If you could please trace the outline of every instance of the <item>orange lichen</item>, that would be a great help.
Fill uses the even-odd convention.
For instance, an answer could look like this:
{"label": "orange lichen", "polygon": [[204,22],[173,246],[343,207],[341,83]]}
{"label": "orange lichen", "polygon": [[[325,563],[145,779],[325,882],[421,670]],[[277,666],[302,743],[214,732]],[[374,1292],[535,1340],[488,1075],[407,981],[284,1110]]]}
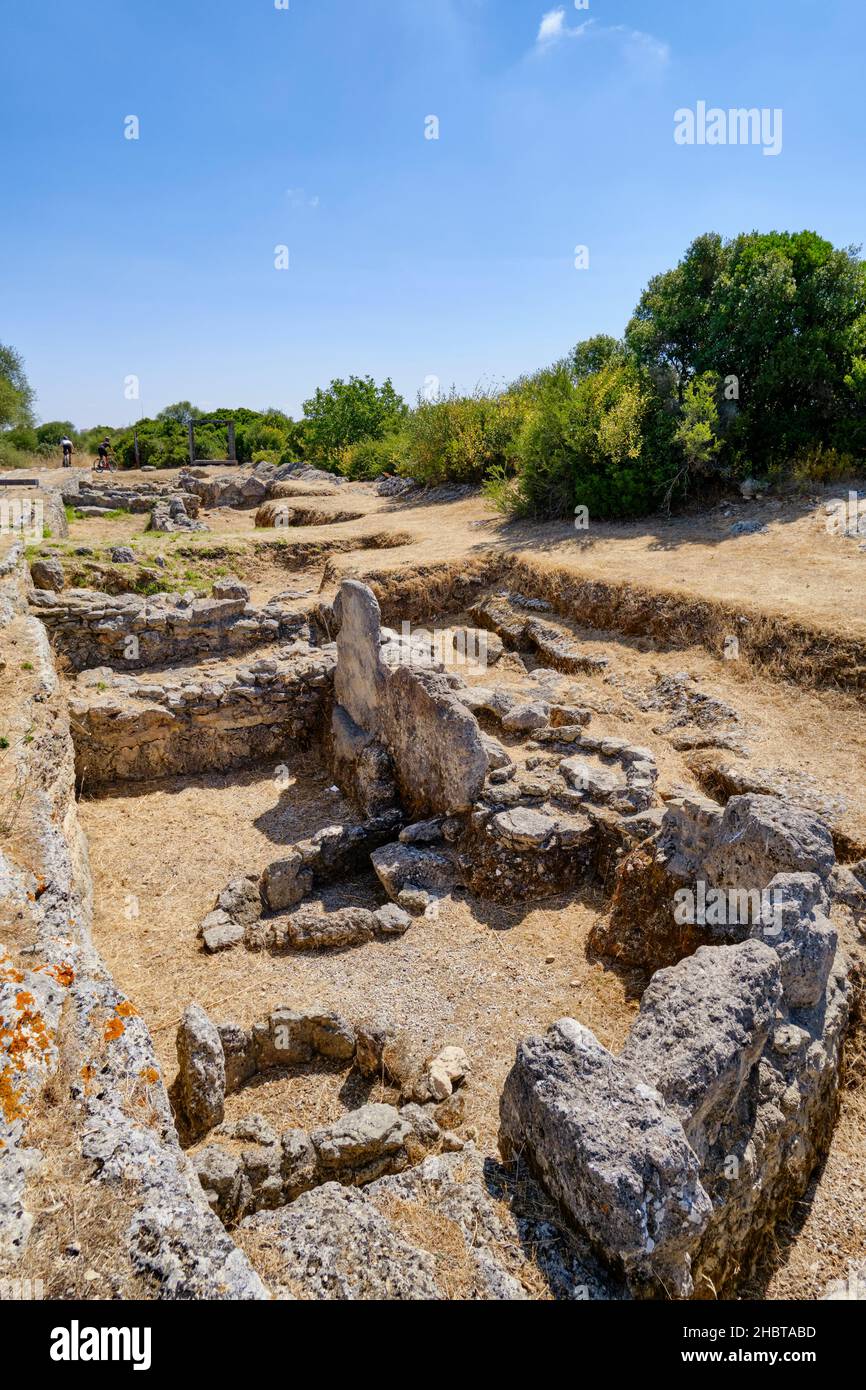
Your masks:
{"label": "orange lichen", "polygon": [[10,1065],[0,1070],[0,1112],[6,1122],[11,1122],[24,1116],[26,1112],[26,1108],[22,1103],[23,1088],[16,1088],[12,1083],[12,1070]]}
{"label": "orange lichen", "polygon": [[116,1006],[116,1013],[118,1017],[124,1017],[137,1016],[138,1011],[132,1003],[126,1000]]}
{"label": "orange lichen", "polygon": [[141,1069],[140,1074],[147,1084],[156,1084],[159,1079],[159,1072],[155,1067],[149,1066]]}
{"label": "orange lichen", "polygon": [[105,1023],[103,1034],[103,1041],[110,1042],[120,1037],[125,1030],[125,1026],[120,1018],[114,1017]]}
{"label": "orange lichen", "polygon": [[75,976],[72,968],[68,963],[64,962],[56,966],[45,967],[45,972],[53,977],[62,987],[66,988],[70,987],[74,980]]}

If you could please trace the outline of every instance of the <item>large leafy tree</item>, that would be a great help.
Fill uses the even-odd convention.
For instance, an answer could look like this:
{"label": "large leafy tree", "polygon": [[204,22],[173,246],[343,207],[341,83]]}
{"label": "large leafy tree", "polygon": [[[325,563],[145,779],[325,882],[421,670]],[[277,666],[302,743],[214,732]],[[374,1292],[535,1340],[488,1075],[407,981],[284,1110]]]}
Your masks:
{"label": "large leafy tree", "polygon": [[864,411],[866,368],[866,269],[854,248],[837,249],[811,231],[796,233],[746,234],[726,243],[714,234],[696,239],[677,268],[653,279],[642,296],[626,335],[628,345],[644,366],[672,368],[681,405],[692,380],[712,372],[729,385],[728,446],[732,458],[782,466],[798,452],[818,444],[856,452],[866,446]]}
{"label": "large leafy tree", "polygon": [[18,352],[11,347],[0,344],[0,428],[25,427],[32,424],[33,416],[32,410],[34,395],[27,379],[22,358]]}
{"label": "large leafy tree", "polygon": [[361,377],[351,376],[348,380],[334,379],[326,389],[318,388],[312,398],[304,402],[304,439],[307,459],[334,467],[341,450],[360,441],[381,439],[398,429],[409,409],[402,397],[395,391],[389,378],[379,387],[370,376]]}
{"label": "large leafy tree", "polygon": [[37,427],[36,432],[38,443],[44,445],[57,446],[64,436],[72,437],[75,432],[73,422],[68,421],[54,421],[44,422]]}

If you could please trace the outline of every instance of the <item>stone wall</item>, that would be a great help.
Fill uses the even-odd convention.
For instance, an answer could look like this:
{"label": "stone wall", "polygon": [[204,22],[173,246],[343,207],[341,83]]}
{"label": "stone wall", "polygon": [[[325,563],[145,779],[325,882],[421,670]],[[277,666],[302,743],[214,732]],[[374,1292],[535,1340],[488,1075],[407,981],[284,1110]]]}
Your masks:
{"label": "stone wall", "polygon": [[[77,818],[68,714],[43,627],[26,610],[26,572],[20,547],[0,567],[0,662],[28,660],[27,673],[8,690],[1,714],[9,747],[4,751],[0,796],[4,825],[0,864],[0,1262],[0,1277],[50,1277],[47,1270],[30,1262],[35,1220],[52,1220],[42,1174],[44,1162],[62,1165],[65,1200],[89,1212],[79,1237],[81,1267],[104,1266],[105,1230],[115,1229],[110,1273],[112,1296],[223,1299],[268,1297],[264,1286],[208,1208],[195,1175],[180,1148],[148,1029],[132,1004],[118,990],[90,939],[91,889],[86,843]],[[62,1139],[44,1140],[45,1132],[56,1135],[58,1106],[64,1116]],[[63,1252],[52,1250],[52,1272]]]}
{"label": "stone wall", "polygon": [[[720,1297],[750,1270],[765,1240],[802,1194],[832,1134],[850,990],[830,911],[836,868],[829,830],[807,812],[767,797],[742,797],[723,810],[700,804],[673,806],[658,836],[619,870],[628,887],[629,917],[622,897],[597,946],[617,957],[623,933],[622,959],[647,965],[686,947],[694,953],[653,974],[623,1052],[616,1058],[582,1025],[568,1018],[521,1044],[501,1100],[502,1152],[523,1159],[637,1296]],[[689,941],[671,927],[673,894],[699,877],[730,891],[765,889],[773,910],[746,924],[703,925]]]}
{"label": "stone wall", "polygon": [[328,651],[319,652],[304,645],[290,657],[258,660],[245,667],[217,668],[207,674],[180,671],[170,680],[142,679],[103,667],[81,673],[73,688],[70,700],[77,780],[91,788],[116,782],[243,767],[265,758],[277,758],[314,737],[322,726],[330,699],[334,655]]}
{"label": "stone wall", "polygon": [[[360,1187],[386,1174],[401,1172],[434,1149],[458,1150],[464,1146],[453,1130],[462,1120],[464,1104],[461,1088],[471,1069],[463,1049],[447,1045],[434,1055],[418,1055],[408,1039],[377,1023],[352,1024],[337,1013],[279,1008],[247,1030],[232,1022],[216,1025],[196,1003],[186,1009],[177,1036],[178,1074],[170,1092],[180,1131],[191,1145],[205,1138],[209,1141],[191,1154],[208,1201],[224,1222],[232,1222],[255,1211],[291,1203],[303,1192],[332,1181]],[[387,1085],[390,1101],[364,1104],[310,1133],[293,1127],[280,1135],[259,1115],[231,1123],[224,1122],[224,1098],[276,1067],[287,1084],[292,1072],[321,1059]]]}
{"label": "stone wall", "polygon": [[276,600],[259,609],[249,604],[245,597],[215,598],[196,598],[192,595],[161,594],[146,598],[135,594],[108,595],[94,590],[74,589],[58,593],[35,589],[32,599],[33,610],[47,628],[53,645],[75,671],[101,665],[127,671],[163,663],[168,664],[202,654],[239,652],[260,644],[309,634],[306,614],[283,608]]}
{"label": "stone wall", "polygon": [[124,510],[137,514],[150,512],[159,501],[181,500],[190,516],[197,516],[200,504],[200,496],[190,491],[170,485],[154,483],[138,483],[133,488],[120,482],[110,482],[111,474],[73,480],[62,488],[63,502],[90,515],[105,511]]}

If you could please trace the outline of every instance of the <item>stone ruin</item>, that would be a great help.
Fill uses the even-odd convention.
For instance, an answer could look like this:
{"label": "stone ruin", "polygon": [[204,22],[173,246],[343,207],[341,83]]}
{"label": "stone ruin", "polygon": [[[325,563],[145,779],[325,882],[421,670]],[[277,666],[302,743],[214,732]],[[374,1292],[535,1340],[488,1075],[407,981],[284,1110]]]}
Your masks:
{"label": "stone ruin", "polygon": [[[599,737],[568,677],[599,661],[519,596],[492,595],[471,607],[470,620],[490,638],[488,676],[510,650],[536,653],[520,688],[471,684],[440,662],[427,637],[389,629],[368,586],[347,579],[327,611],[252,610],[241,591],[196,603],[22,591],[20,554],[6,571],[7,620],[31,623],[53,700],[52,748],[65,719],[45,630],[74,670],[61,776],[53,783],[54,814],[43,821],[61,897],[41,927],[54,973],[21,972],[53,1036],[67,995],[85,1017],[99,982],[101,1041],[92,1040],[94,1065],[105,1065],[106,1042],[122,1035],[137,1073],[153,1069],[148,1030],[128,1013],[86,940],[87,899],[73,829],[73,767],[97,784],[242,765],[299,743],[319,742],[330,773],[356,810],[356,823],[330,825],[225,887],[197,931],[204,952],[362,949],[374,938],[435,926],[439,903],[458,888],[498,902],[532,901],[584,887],[611,900],[592,932],[593,950],[642,978],[641,1006],[621,1053],[609,1052],[584,1025],[567,1017],[520,1043],[500,1099],[500,1165],[458,1134],[468,1060],[452,1046],[422,1057],[380,1024],[282,1005],[250,1029],[216,1022],[191,1003],[178,1030],[178,1070],[169,1105],[155,1084],[158,1131],[137,1130],[104,1086],[99,1097],[79,1087],[79,1101],[95,1125],[86,1152],[102,1161],[101,1182],[132,1171],[142,1193],[128,1239],[134,1265],[166,1296],[266,1297],[265,1288],[224,1230],[268,1233],[284,1257],[286,1276],[320,1297],[442,1297],[430,1259],[395,1227],[388,1213],[394,1199],[450,1212],[467,1242],[468,1297],[525,1297],[518,1247],[537,1236],[550,1289],[568,1298],[579,1284],[599,1297],[708,1298],[734,1293],[808,1183],[832,1135],[850,996],[847,968],[830,915],[835,903],[863,906],[863,882],[836,861],[833,837],[820,815],[777,797],[745,793],[720,805],[684,789],[661,798],[653,753],[625,738]],[[324,1061],[388,1088],[388,1099],[362,1104],[319,1129],[278,1132],[257,1116],[226,1122],[225,1104],[264,1071],[283,1076]],[[18,1117],[2,1128],[0,1224],[27,1241],[26,1175],[32,1166]],[[153,678],[146,666],[205,652],[218,655],[284,641],[280,654],[210,674]],[[325,908],[316,895],[360,870],[374,875],[389,900],[384,906]],[[700,884],[705,897],[756,893],[771,909],[744,915],[681,914],[676,905]],[[550,1225],[526,1214],[505,1234],[500,1196],[517,1180],[549,1204]],[[16,1074],[11,1084],[26,1097],[51,1065],[50,1048],[33,1077]],[[0,973],[4,1028],[20,1028],[7,981]],[[135,636],[143,669],[131,672],[121,646]],[[106,1075],[119,1077],[127,1063],[115,1057]],[[67,926],[73,898],[83,927]],[[37,733],[31,759],[50,745]],[[23,912],[42,914],[36,894]]]}
{"label": "stone ruin", "polygon": [[[611,912],[595,931],[596,948],[652,975],[625,1048],[615,1057],[583,1026],[568,1018],[521,1044],[502,1096],[501,1151],[526,1166],[635,1296],[712,1297],[736,1285],[780,1216],[803,1191],[832,1131],[849,993],[846,966],[827,912],[846,871],[837,867],[831,834],[818,816],[766,796],[735,797],[724,809],[699,797],[672,798],[665,809],[655,807],[656,770],[648,750],[587,734],[585,712],[537,709],[532,719],[485,691],[464,691],[460,677],[427,669],[422,652],[392,651],[399,638],[380,624],[377,603],[366,587],[350,580],[341,587],[330,745],[333,774],[363,812],[378,812],[350,833],[333,826],[248,883],[243,908],[237,907],[238,885],[229,885],[201,930],[209,951],[242,941],[251,949],[321,949],[365,944],[377,931],[401,931],[459,882],[486,897],[538,897],[594,877],[603,843],[620,841]],[[382,921],[363,908],[316,914],[302,900],[357,854],[366,855],[401,916]],[[770,896],[772,914],[732,926],[679,925],[674,914],[677,890],[699,882],[737,894],[756,883]],[[513,728],[548,733],[559,762],[534,779],[496,776],[513,764],[478,725],[471,708],[486,709]],[[582,761],[589,756],[606,758],[605,767]]]}
{"label": "stone ruin", "polygon": [[[399,1173],[431,1152],[458,1152],[465,1146],[455,1130],[463,1122],[463,1088],[471,1067],[461,1047],[445,1046],[426,1058],[413,1051],[411,1041],[376,1023],[353,1025],[336,1013],[277,1010],[247,1031],[234,1023],[214,1024],[197,1004],[186,1009],[177,1036],[178,1073],[170,1093],[183,1140],[192,1145],[191,1158],[211,1207],[227,1225],[256,1211],[283,1206],[304,1192],[332,1181],[360,1187],[388,1173]],[[388,1086],[395,1103],[369,1102],[347,1111],[342,1117],[309,1133],[293,1127],[279,1135],[261,1116],[251,1115],[230,1123],[224,1120],[226,1096],[241,1091],[253,1078],[278,1068],[288,1087],[292,1070],[323,1058],[355,1071],[362,1078]],[[247,1143],[239,1152],[231,1147],[237,1142]]]}

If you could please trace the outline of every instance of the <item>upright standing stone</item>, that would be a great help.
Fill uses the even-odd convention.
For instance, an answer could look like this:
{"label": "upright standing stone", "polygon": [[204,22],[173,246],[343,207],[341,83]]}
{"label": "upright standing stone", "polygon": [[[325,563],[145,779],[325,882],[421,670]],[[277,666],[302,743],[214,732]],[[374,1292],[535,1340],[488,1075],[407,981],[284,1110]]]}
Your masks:
{"label": "upright standing stone", "polygon": [[218,1030],[201,1005],[192,1002],[185,1011],[178,1032],[176,1042],[179,1070],[174,1094],[185,1121],[190,1141],[200,1137],[223,1120],[226,1083],[225,1055]]}
{"label": "upright standing stone", "polygon": [[360,728],[371,734],[379,733],[381,717],[380,705],[386,674],[380,655],[381,614],[378,602],[370,589],[357,580],[344,580],[340,590],[342,621],[337,639],[338,657],[334,683],[336,699]]}

